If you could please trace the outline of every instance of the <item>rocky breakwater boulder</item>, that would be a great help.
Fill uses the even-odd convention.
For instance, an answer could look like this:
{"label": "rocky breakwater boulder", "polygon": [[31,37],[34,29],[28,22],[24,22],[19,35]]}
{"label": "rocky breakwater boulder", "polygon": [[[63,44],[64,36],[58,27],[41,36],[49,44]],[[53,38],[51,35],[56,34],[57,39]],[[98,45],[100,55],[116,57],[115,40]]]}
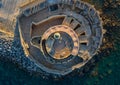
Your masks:
{"label": "rocky breakwater boulder", "polygon": [[26,70],[31,73],[35,72],[36,73],[40,73],[41,71],[37,65],[29,59],[28,58],[24,56],[24,51],[23,53],[22,47],[21,47],[19,42],[13,42],[13,37],[4,36],[6,35],[2,33],[0,33],[0,60],[3,60],[7,62],[8,61],[13,63],[20,68]]}

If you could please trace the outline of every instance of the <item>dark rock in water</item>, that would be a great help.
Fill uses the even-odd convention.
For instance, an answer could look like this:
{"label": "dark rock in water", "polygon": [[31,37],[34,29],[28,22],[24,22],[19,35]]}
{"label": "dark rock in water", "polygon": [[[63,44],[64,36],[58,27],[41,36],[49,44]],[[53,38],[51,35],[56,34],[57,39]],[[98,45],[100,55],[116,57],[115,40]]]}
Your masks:
{"label": "dark rock in water", "polygon": [[102,79],[105,77],[103,75],[99,75],[99,78]]}
{"label": "dark rock in water", "polygon": [[108,74],[111,74],[112,72],[112,70],[108,70]]}
{"label": "dark rock in water", "polygon": [[98,72],[96,71],[92,71],[91,75],[94,76],[98,76]]}
{"label": "dark rock in water", "polygon": [[108,63],[107,66],[109,67],[113,65],[113,63]]}

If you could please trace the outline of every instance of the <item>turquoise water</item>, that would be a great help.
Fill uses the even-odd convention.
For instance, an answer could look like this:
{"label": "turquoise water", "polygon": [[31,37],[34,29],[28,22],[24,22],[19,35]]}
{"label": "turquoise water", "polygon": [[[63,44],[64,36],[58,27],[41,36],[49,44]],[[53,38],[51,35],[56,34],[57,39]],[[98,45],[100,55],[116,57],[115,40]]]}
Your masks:
{"label": "turquoise water", "polygon": [[[114,28],[116,27],[109,28],[108,26],[107,29],[112,29],[108,31],[110,32],[110,36],[113,40],[115,44],[114,43],[114,48],[108,55],[104,56],[97,62],[95,67],[83,77],[75,76],[68,78],[67,78],[63,80],[56,81],[51,79],[47,80],[41,78],[40,76],[36,75],[29,75],[31,74],[27,72],[18,68],[18,67],[10,62],[5,62],[7,61],[0,60],[0,85],[120,85],[120,27]],[[102,6],[103,5],[102,2],[104,0],[85,0],[83,1],[88,1],[92,4],[94,4],[97,8],[98,6],[98,11]],[[109,9],[108,14],[114,11],[115,10],[110,10]],[[116,15],[120,18],[119,14],[117,10]],[[107,13],[106,11],[105,14]]]}

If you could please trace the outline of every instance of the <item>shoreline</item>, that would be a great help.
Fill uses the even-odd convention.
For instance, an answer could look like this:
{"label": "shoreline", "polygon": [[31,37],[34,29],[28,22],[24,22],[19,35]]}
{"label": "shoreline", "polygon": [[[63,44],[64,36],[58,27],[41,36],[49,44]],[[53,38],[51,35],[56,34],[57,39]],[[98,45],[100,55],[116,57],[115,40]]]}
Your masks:
{"label": "shoreline", "polygon": [[[22,47],[20,47],[18,42],[16,43],[17,42],[13,42],[13,37],[10,38],[10,37],[3,35],[2,38],[0,34],[0,58],[3,58],[3,60],[6,59],[6,60],[11,62],[17,65],[19,62],[18,68],[22,69],[26,69],[24,70],[28,69],[27,71],[31,73],[32,74],[36,73],[36,68],[37,70],[38,68],[40,72],[41,71],[43,70],[40,70],[34,63],[35,62],[30,61],[28,58],[24,57],[22,49]],[[103,14],[100,16],[102,16],[104,23],[105,21],[104,26],[104,28],[108,30],[107,31],[106,36],[108,37],[109,35],[109,38],[112,36],[112,33],[111,33],[114,27],[113,24],[114,26],[114,21],[113,19],[113,23],[112,25],[112,20],[109,18],[111,17],[106,15],[108,14]],[[103,50],[103,53],[105,53],[104,56],[105,54],[108,55],[110,54],[110,50],[114,48],[112,48],[113,46],[111,45],[114,45],[110,42],[112,42],[112,38],[111,40],[109,39],[104,39],[106,40],[103,40],[106,46],[105,48],[104,47],[103,45],[103,48],[100,49],[106,49],[107,50]],[[96,60],[98,63],[102,56],[103,56],[102,53],[100,54],[98,55],[101,55],[99,60],[99,58],[98,56],[98,60]],[[73,75],[72,73],[69,75],[67,76],[74,75],[74,72],[75,74],[76,75],[78,74],[76,73],[74,71]],[[46,76],[45,77],[41,72],[40,75],[43,75],[43,77],[44,78],[46,78]],[[111,28],[109,28],[109,24],[111,24],[111,26],[110,26]],[[110,48],[108,48],[108,51],[106,48],[109,47],[110,44]],[[13,44],[15,45],[17,46],[13,46]],[[89,69],[95,68],[93,67]],[[108,42],[110,40],[109,44]],[[80,75],[85,75],[83,74],[82,74]],[[47,74],[46,75],[50,75],[48,74]],[[104,18],[105,16],[105,20]],[[2,50],[1,48],[2,46]],[[90,69],[89,71],[91,71]],[[105,12],[105,9],[104,10]],[[118,24],[119,26],[119,23]],[[37,73],[38,74],[40,73]]]}
{"label": "shoreline", "polygon": [[[25,56],[21,46],[20,47],[20,43],[18,42],[13,42],[14,38],[13,40],[13,37],[4,36],[6,35],[4,34],[3,33],[4,38],[1,37],[3,36],[0,36],[0,59],[3,60],[8,61],[14,64],[19,68],[23,70],[25,70],[25,71],[30,73],[30,75],[34,75],[35,74],[40,76],[44,79],[48,79],[50,78],[56,80],[60,80],[65,78],[69,78],[71,76],[78,75],[82,77],[83,76],[88,73],[92,71],[92,70],[95,66],[97,62],[101,59],[101,53],[98,54],[100,55],[98,58],[98,55],[94,56],[93,59],[92,59],[83,67],[74,71],[71,73],[65,76],[53,75],[47,73],[43,71],[38,67],[37,66],[35,63],[26,57]],[[0,33],[0,35],[2,35],[2,33]]]}

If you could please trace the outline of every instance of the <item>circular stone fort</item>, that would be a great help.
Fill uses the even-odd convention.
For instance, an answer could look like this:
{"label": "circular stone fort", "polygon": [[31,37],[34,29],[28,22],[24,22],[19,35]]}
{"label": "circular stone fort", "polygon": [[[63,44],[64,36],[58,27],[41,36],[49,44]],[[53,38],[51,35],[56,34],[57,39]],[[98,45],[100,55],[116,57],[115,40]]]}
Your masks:
{"label": "circular stone fort", "polygon": [[51,74],[64,75],[68,74],[76,69],[79,69],[85,65],[97,52],[102,42],[103,35],[103,31],[102,24],[99,14],[92,5],[89,4],[80,0],[32,0],[31,2],[22,4],[20,7],[20,13],[18,17],[17,16],[17,21],[16,34],[19,34],[19,37],[26,56],[27,57],[36,63],[36,65],[44,71]]}

